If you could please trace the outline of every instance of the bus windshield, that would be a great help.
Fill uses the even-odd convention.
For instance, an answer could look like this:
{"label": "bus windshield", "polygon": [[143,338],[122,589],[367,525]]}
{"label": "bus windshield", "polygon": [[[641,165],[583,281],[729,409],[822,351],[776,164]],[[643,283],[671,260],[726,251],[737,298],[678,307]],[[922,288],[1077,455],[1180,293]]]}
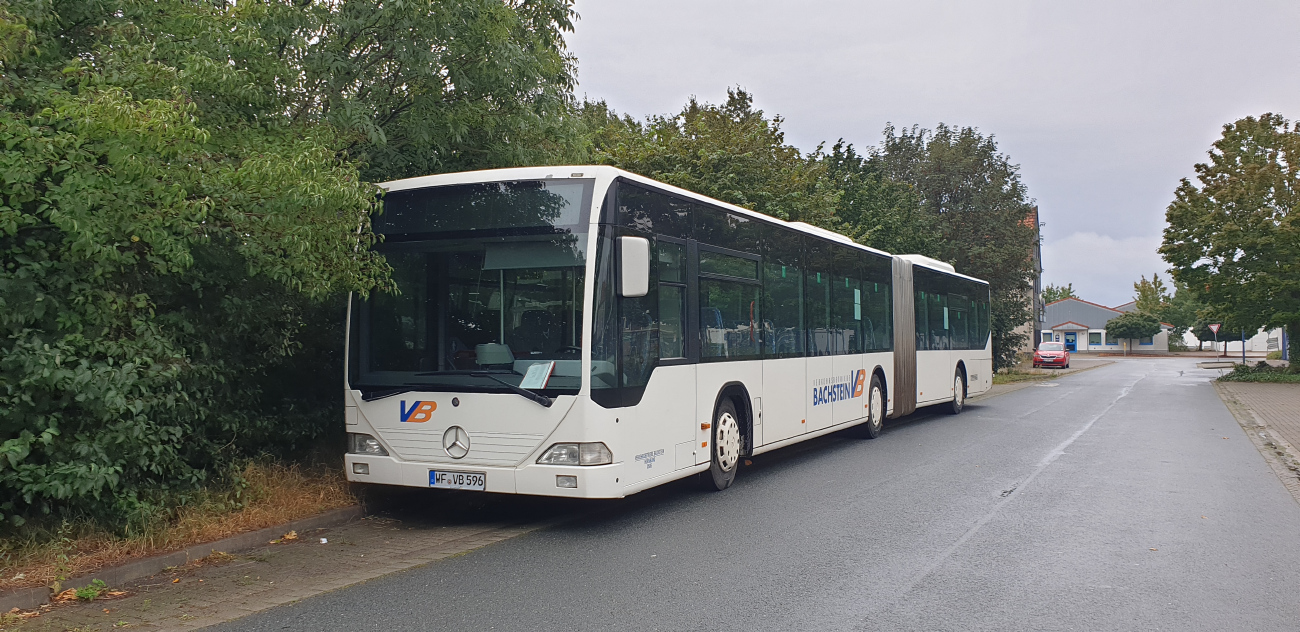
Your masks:
{"label": "bus windshield", "polygon": [[364,391],[429,390],[503,391],[521,384],[533,364],[546,364],[550,375],[539,384],[536,376],[522,386],[554,395],[577,393],[580,383],[582,305],[587,241],[586,210],[590,203],[590,180],[512,182],[447,186],[389,193],[385,200],[385,212],[373,222],[383,241],[378,247],[392,267],[397,293],[375,293],[354,310],[350,380],[353,387]]}

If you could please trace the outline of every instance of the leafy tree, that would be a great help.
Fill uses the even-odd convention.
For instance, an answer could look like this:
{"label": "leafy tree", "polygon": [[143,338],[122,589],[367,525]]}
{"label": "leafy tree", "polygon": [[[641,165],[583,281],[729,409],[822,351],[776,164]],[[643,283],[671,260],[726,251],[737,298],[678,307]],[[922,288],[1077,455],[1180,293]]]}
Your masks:
{"label": "leafy tree", "polygon": [[941,240],[938,258],[952,262],[959,271],[991,282],[991,326],[995,364],[999,368],[1013,365],[1028,335],[1017,331],[1029,321],[1032,309],[1032,280],[1035,272],[1032,254],[1039,234],[1031,219],[1032,206],[1017,170],[1006,155],[999,153],[994,139],[970,127],[960,128],[940,124],[933,132],[915,127],[899,131],[888,125],[878,154],[883,175],[914,186],[924,210],[937,219]]}
{"label": "leafy tree", "polygon": [[1129,341],[1154,336],[1160,332],[1161,328],[1160,322],[1151,315],[1139,312],[1129,312],[1116,317],[1107,322],[1105,329],[1108,338]]}
{"label": "leafy tree", "polygon": [[1184,284],[1175,282],[1175,291],[1163,310],[1161,320],[1170,324],[1173,328],[1170,335],[1180,337],[1197,323],[1200,313],[1205,309],[1205,305],[1201,302],[1193,290]]}
{"label": "leafy tree", "polygon": [[652,115],[643,123],[614,114],[604,102],[584,103],[581,116],[590,131],[596,160],[781,219],[804,222],[837,230],[844,227],[834,216],[841,192],[827,176],[827,166],[815,155],[807,158],[798,149],[785,143],[781,117],[766,118],[762,110],[753,109],[752,96],[741,88],[728,89],[728,99],[724,105],[701,103],[692,97],[678,115]]}
{"label": "leafy tree", "polygon": [[832,148],[831,152],[817,156],[826,169],[826,176],[842,193],[836,206],[835,219],[843,225],[843,232],[860,243],[893,253],[915,253],[937,258],[942,256],[938,219],[921,208],[918,195],[910,185],[892,180],[884,175],[882,161],[877,157],[859,155],[854,147],[840,139]]}
{"label": "leafy tree", "polygon": [[1058,286],[1050,284],[1045,287],[1042,292],[1042,300],[1045,305],[1069,298],[1079,298],[1075,293],[1072,287],[1072,282],[1063,286]]}
{"label": "leafy tree", "polygon": [[1300,198],[1300,122],[1293,125],[1278,114],[1264,114],[1258,118],[1248,117],[1224,126],[1222,136],[1212,146],[1209,163],[1196,164],[1198,185],[1183,179],[1166,214],[1168,224],[1160,251],[1170,266],[1175,280],[1195,289],[1209,310],[1225,316],[1247,330],[1285,326],[1290,333],[1291,357],[1300,356],[1300,265],[1300,222],[1296,221]]}
{"label": "leafy tree", "polygon": [[242,456],[266,450],[296,451],[336,423],[342,296],[389,286],[387,264],[370,249],[378,189],[367,180],[552,157],[582,148],[574,128],[561,128],[572,85],[572,64],[558,35],[569,27],[573,10],[564,0],[517,3],[487,0],[415,1],[382,6],[356,0],[201,2],[185,0],[53,0],[0,5],[0,392],[0,514],[14,522],[42,513],[90,515],[129,529],[150,518]]}
{"label": "leafy tree", "polygon": [[1153,273],[1153,278],[1149,282],[1143,274],[1139,282],[1134,282],[1135,296],[1135,307],[1137,311],[1152,315],[1158,319],[1162,319],[1171,299],[1163,282],[1157,273]]}

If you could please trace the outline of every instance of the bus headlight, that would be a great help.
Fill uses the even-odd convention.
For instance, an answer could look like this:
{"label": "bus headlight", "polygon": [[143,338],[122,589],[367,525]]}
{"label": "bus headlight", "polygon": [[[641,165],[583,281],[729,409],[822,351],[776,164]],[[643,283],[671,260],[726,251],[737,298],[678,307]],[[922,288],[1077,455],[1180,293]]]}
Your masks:
{"label": "bus headlight", "polygon": [[386,450],[372,435],[357,433],[349,433],[349,452],[353,454],[363,454],[379,456],[389,456]]}
{"label": "bus headlight", "polygon": [[612,464],[613,460],[612,453],[603,442],[592,442],[590,443],[561,443],[550,446],[536,462],[540,464],[561,465],[579,465],[586,466]]}

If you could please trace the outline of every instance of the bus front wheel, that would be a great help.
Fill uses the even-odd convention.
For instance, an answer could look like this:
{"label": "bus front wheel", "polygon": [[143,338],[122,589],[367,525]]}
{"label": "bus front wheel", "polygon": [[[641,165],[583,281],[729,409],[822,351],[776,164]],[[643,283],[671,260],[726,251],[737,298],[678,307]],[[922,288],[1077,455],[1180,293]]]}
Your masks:
{"label": "bus front wheel", "polygon": [[711,463],[709,470],[709,479],[714,489],[721,491],[730,487],[734,480],[739,463],[742,441],[739,417],[732,400],[726,398],[719,406],[712,427]]}

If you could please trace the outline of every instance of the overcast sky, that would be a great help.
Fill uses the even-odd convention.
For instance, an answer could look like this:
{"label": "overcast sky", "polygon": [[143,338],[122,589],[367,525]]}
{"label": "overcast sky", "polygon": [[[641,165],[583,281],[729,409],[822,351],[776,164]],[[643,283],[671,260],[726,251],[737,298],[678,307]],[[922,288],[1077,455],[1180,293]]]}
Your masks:
{"label": "overcast sky", "polygon": [[806,151],[841,137],[859,146],[876,146],[886,123],[932,128],[938,123],[975,127],[996,137],[1000,149],[1016,163],[1043,219],[1045,283],[1072,283],[1082,298],[1111,306],[1131,300],[1133,281],[1167,267],[1157,254],[1166,208],[1181,177],[1191,177],[1225,123],[1269,111],[1300,118],[1300,1],[1164,2],[897,1],[577,0],[580,19],[568,41],[579,62],[579,95],[607,100],[614,109],[637,117],[679,111],[690,95],[715,103],[725,100],[727,87],[739,85],[754,93],[757,107],[784,117],[788,142]]}

